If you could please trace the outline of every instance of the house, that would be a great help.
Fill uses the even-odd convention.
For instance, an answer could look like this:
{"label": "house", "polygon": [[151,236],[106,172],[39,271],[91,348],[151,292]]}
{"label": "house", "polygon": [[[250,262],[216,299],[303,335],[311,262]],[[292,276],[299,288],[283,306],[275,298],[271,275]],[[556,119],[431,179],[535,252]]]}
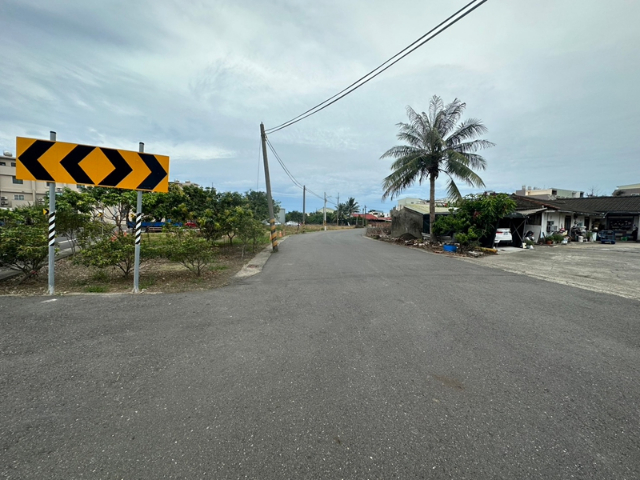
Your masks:
{"label": "house", "polygon": [[616,190],[612,194],[612,196],[625,196],[640,195],[640,183],[634,184],[628,185],[618,186]]}
{"label": "house", "polygon": [[568,231],[574,226],[579,226],[591,231],[614,230],[617,238],[631,238],[634,230],[640,223],[640,196],[624,196],[568,198],[549,200],[542,200],[530,197],[514,195],[512,197],[517,205],[517,211],[527,217],[524,226],[524,231],[533,231],[536,241],[542,236],[560,231]]}
{"label": "house", "polygon": [[[430,233],[430,212],[429,205],[417,204],[410,204],[401,209],[394,208],[391,212],[391,237],[416,238],[422,238],[422,233]],[[436,217],[450,214],[450,207],[436,206],[435,209]]]}
{"label": "house", "polygon": [[325,207],[317,209],[316,213],[324,213],[326,210],[326,213],[334,213],[335,211],[336,210],[328,207]]}
{"label": "house", "polygon": [[[46,195],[48,194],[50,182],[46,182],[26,180],[20,180],[16,178],[16,159],[10,152],[6,151],[0,157],[0,209],[12,209],[25,206],[32,205],[43,202]],[[78,191],[78,186],[73,184],[59,184],[56,185],[56,192],[61,193],[65,187]]]}

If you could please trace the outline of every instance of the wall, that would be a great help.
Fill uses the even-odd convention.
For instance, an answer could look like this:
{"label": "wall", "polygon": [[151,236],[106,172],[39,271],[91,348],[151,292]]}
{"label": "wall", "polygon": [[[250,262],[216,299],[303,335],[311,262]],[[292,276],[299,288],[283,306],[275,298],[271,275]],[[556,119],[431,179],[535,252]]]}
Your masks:
{"label": "wall", "polygon": [[400,210],[392,210],[391,215],[392,220],[391,227],[391,236],[395,238],[405,235],[409,235],[418,239],[422,238],[423,224],[423,215],[419,213],[404,208]]}

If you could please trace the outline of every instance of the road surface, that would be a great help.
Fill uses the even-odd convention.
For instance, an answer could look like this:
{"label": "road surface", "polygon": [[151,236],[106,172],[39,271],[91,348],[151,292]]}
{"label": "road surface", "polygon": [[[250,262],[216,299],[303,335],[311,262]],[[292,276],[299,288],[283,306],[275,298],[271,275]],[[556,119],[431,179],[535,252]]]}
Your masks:
{"label": "road surface", "polygon": [[638,301],[578,289],[363,238],[362,229],[297,235],[285,241],[260,274],[223,289],[189,294],[45,297],[1,298],[0,471],[1,478],[210,478],[299,479],[349,478],[564,479],[569,478],[640,479],[640,326]]}

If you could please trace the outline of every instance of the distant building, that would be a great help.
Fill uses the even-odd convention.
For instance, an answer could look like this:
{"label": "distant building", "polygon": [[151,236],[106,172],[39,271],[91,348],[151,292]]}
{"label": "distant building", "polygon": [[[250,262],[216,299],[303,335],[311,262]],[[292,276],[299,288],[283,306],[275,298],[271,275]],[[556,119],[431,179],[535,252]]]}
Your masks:
{"label": "distant building", "polygon": [[181,187],[182,188],[188,186],[190,186],[200,188],[200,185],[195,183],[193,183],[190,181],[182,182],[178,180],[174,180],[174,181],[170,183]]}
{"label": "distant building", "polygon": [[522,196],[526,196],[543,200],[550,200],[566,198],[584,198],[584,191],[576,191],[564,189],[550,188],[541,189],[536,187],[522,185],[522,189],[516,191],[514,195]]}
{"label": "distant building", "polygon": [[335,209],[332,209],[328,207],[325,208],[327,209],[320,208],[315,212],[320,213],[324,213],[325,209],[327,213],[334,213],[335,211]]}
{"label": "distant building", "polygon": [[612,194],[612,196],[631,196],[640,195],[640,183],[636,184],[618,186],[617,188]]}
{"label": "distant building", "polygon": [[[0,156],[0,209],[10,209],[42,203],[48,193],[50,182],[23,180],[16,179],[16,159],[9,151]],[[74,184],[64,184],[56,183],[56,192],[61,193],[65,187],[78,191],[78,186]]]}

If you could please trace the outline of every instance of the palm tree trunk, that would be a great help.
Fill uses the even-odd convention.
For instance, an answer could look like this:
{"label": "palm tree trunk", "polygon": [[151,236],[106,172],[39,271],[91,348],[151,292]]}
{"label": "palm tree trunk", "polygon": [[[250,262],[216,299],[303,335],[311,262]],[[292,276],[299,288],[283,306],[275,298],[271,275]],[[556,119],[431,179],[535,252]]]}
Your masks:
{"label": "palm tree trunk", "polygon": [[430,191],[430,197],[429,201],[430,213],[430,224],[429,226],[430,242],[434,243],[434,239],[432,234],[433,228],[435,221],[435,177],[431,174],[429,175]]}

